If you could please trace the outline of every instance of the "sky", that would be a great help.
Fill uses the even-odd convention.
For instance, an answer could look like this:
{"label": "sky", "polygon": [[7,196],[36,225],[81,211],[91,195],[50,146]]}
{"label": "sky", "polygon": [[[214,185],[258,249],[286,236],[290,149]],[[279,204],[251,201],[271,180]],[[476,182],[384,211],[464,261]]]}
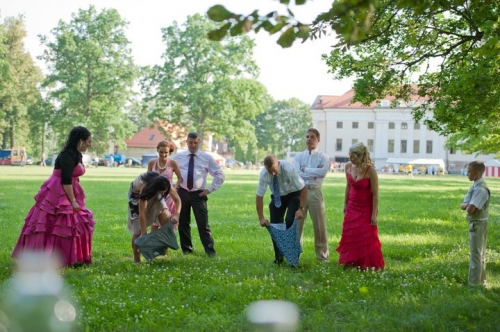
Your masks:
{"label": "sky", "polygon": [[[34,58],[42,54],[43,50],[38,35],[51,36],[51,31],[62,20],[69,23],[73,14],[94,4],[98,11],[104,8],[115,8],[123,19],[129,22],[126,34],[131,43],[132,54],[136,63],[141,66],[161,64],[161,55],[165,49],[161,36],[161,28],[169,26],[175,21],[180,25],[185,22],[187,16],[198,13],[203,14],[213,5],[221,4],[231,11],[243,14],[249,14],[257,8],[262,16],[273,10],[277,10],[283,14],[287,14],[285,6],[280,4],[278,0],[254,0],[250,1],[234,0],[145,0],[138,1],[127,0],[0,0],[0,19],[2,23],[5,17],[23,15],[28,36],[24,39],[27,50]],[[318,95],[341,95],[351,88],[352,80],[334,80],[332,75],[328,73],[328,67],[321,58],[321,54],[328,54],[335,41],[334,35],[303,43],[296,41],[292,47],[284,49],[276,43],[278,34],[272,36],[261,30],[258,34],[251,33],[250,37],[255,40],[254,59],[260,69],[259,81],[266,87],[275,100],[283,100],[295,97],[310,105]],[[291,7],[292,12],[302,23],[310,23],[319,13],[329,10],[332,0],[310,0],[304,5]],[[45,63],[35,59],[45,73]]]}

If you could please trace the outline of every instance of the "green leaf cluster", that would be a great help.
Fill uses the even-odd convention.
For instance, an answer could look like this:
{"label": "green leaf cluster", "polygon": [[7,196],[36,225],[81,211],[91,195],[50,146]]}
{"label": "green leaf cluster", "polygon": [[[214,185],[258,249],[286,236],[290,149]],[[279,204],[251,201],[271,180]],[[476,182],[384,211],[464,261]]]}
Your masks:
{"label": "green leaf cluster", "polygon": [[130,54],[129,41],[124,33],[128,23],[122,19],[115,9],[104,9],[99,13],[93,5],[86,10],[80,9],[72,18],[69,23],[62,21],[52,31],[52,39],[42,35],[41,39],[46,49],[41,57],[48,65],[50,72],[44,84],[49,90],[52,101],[57,105],[51,123],[57,132],[67,132],[72,126],[83,125],[89,128],[94,138],[94,150],[100,153],[107,151],[109,140],[123,146],[125,139],[131,136],[133,128],[125,113],[134,95],[133,86],[139,72]]}
{"label": "green leaf cluster", "polygon": [[219,42],[210,41],[207,37],[207,33],[215,28],[217,24],[198,14],[187,18],[186,22],[180,26],[175,22],[170,26],[162,29],[163,38],[166,48],[162,58],[164,63],[153,68],[143,82],[143,90],[147,97],[147,103],[151,109],[150,116],[151,121],[164,120],[178,124],[188,129],[197,131],[201,139],[209,132],[216,138],[225,137],[239,145],[239,150],[245,153],[249,146],[255,145],[256,139],[251,121],[266,109],[267,91],[264,86],[255,80],[259,69],[252,58],[254,42],[246,36]]}

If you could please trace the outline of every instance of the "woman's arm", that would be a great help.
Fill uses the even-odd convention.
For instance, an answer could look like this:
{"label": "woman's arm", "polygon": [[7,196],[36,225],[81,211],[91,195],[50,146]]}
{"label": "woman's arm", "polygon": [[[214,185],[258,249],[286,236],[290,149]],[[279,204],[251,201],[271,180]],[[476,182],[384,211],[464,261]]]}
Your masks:
{"label": "woman's arm", "polygon": [[170,186],[170,189],[169,194],[174,202],[175,204],[176,211],[174,216],[172,216],[171,220],[174,224],[177,223],[178,223],[181,210],[182,206],[181,200],[177,192],[176,188],[175,188],[172,186]]}
{"label": "woman's arm", "polygon": [[139,212],[139,218],[141,230],[141,236],[146,235],[147,233],[147,225],[145,213],[147,206],[147,200],[143,200],[141,198],[138,202]]}
{"label": "woman's arm", "polygon": [[154,163],[158,160],[155,158],[150,160],[149,160],[147,168],[147,171],[152,171],[152,170]]}
{"label": "woman's arm", "polygon": [[343,210],[344,214],[345,214],[348,202],[350,189],[350,184],[348,180],[348,174],[350,173],[352,165],[349,161],[345,165],[344,169],[346,180],[346,185],[344,197],[344,206]]}
{"label": "woman's arm", "polygon": [[179,167],[176,161],[175,161],[171,159],[170,160],[172,167],[173,170],[177,178],[177,183],[176,181],[175,188],[177,189],[179,188],[183,180],[182,176],[181,175]]}
{"label": "woman's arm", "polygon": [[378,175],[374,167],[373,166],[368,169],[368,174],[370,181],[371,190],[373,198],[372,199],[372,211],[371,224],[373,225],[377,225],[378,217],[378,210],[379,194]]}
{"label": "woman's arm", "polygon": [[64,183],[63,188],[72,206],[74,211],[79,211],[80,209],[80,207],[76,200],[74,195],[73,188],[72,184],[65,184]]}

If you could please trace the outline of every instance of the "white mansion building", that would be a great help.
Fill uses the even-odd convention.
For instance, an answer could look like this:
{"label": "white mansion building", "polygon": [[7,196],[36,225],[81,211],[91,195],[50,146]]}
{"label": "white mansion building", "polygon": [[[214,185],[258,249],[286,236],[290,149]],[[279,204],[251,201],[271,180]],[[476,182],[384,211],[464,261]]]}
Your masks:
{"label": "white mansion building", "polygon": [[352,89],[340,96],[318,96],[310,108],[313,120],[313,126],[321,133],[321,138],[318,148],[328,154],[331,161],[344,162],[348,160],[348,152],[351,145],[360,141],[366,144],[376,168],[392,165],[393,168],[398,169],[400,164],[431,165],[444,164],[445,169],[451,173],[458,173],[469,162],[475,160],[489,161],[497,155],[491,154],[482,155],[466,154],[445,147],[446,138],[433,131],[429,130],[423,123],[417,123],[412,119],[411,107],[419,105],[423,100],[416,95],[412,96],[412,101],[407,104],[403,102],[398,103],[398,107],[390,108],[390,102],[395,99],[391,97],[369,106],[365,106],[358,102],[352,103],[354,92]]}

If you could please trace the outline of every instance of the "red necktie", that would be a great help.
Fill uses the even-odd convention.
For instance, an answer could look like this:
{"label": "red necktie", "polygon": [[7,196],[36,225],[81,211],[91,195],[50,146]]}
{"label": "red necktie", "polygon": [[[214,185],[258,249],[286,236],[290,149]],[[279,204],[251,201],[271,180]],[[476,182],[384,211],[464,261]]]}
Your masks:
{"label": "red necktie", "polygon": [[188,190],[191,190],[193,187],[194,168],[194,154],[190,154],[190,158],[188,166],[188,171],[187,186]]}

